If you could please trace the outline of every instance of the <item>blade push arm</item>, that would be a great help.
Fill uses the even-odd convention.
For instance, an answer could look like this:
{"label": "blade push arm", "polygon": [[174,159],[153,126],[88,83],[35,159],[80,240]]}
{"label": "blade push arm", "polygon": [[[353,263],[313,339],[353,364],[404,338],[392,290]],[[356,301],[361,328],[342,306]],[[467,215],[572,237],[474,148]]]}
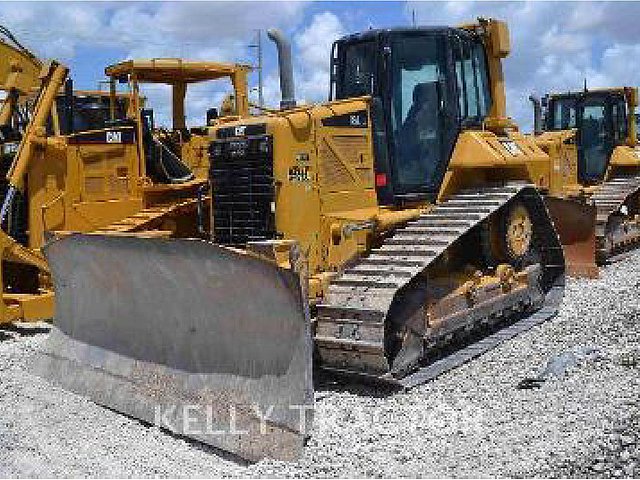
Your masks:
{"label": "blade push arm", "polygon": [[40,76],[41,80],[41,86],[32,119],[26,130],[7,176],[9,186],[0,211],[0,225],[5,220],[16,192],[22,190],[24,186],[24,178],[31,160],[36,139],[45,127],[57,95],[68,74],[68,67],[53,61],[43,68]]}

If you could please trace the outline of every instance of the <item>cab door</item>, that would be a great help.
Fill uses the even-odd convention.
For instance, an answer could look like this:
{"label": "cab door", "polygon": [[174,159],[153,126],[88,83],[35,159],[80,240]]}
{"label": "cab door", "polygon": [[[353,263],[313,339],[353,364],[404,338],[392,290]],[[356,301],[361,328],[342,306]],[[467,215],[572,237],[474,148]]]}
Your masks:
{"label": "cab door", "polygon": [[595,183],[603,180],[607,167],[609,159],[615,146],[614,131],[611,119],[611,105],[606,96],[589,96],[584,99],[580,113],[580,127],[578,131],[578,175],[580,183]]}

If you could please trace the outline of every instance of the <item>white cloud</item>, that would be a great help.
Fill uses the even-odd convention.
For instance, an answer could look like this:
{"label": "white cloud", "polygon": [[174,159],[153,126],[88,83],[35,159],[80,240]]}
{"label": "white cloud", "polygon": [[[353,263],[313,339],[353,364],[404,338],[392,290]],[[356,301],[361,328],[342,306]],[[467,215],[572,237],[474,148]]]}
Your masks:
{"label": "white cloud", "polygon": [[0,23],[9,28],[20,41],[40,56],[46,58],[54,57],[66,61],[72,58],[78,45],[98,43],[102,44],[102,35],[104,28],[105,14],[108,8],[106,4],[76,3],[57,2],[53,3],[20,3],[8,2],[0,4]]}
{"label": "white cloud", "polygon": [[[617,85],[638,85],[640,76],[640,63],[635,60],[640,58],[640,43],[636,44],[616,44],[608,48],[603,52],[600,72],[602,72],[606,80]],[[605,86],[601,84],[597,85],[594,82],[594,86]]]}
{"label": "white cloud", "polygon": [[[246,47],[254,38],[257,29],[268,27],[284,28],[292,23],[297,24],[302,20],[303,2],[276,3],[272,2],[257,3],[233,2],[176,2],[159,4],[158,8],[151,8],[147,5],[130,5],[115,12],[109,24],[111,31],[126,45],[130,45],[127,58],[178,57],[190,59],[248,63],[256,62]],[[219,107],[224,95],[233,89],[227,80],[189,86],[186,101],[187,122],[190,126],[204,123],[205,112],[208,108]],[[167,124],[169,120],[169,109],[163,107],[164,114],[157,116],[162,123]],[[156,97],[160,106],[168,97]],[[137,19],[134,27],[131,18]]]}
{"label": "white cloud", "polygon": [[131,57],[158,52],[158,55],[166,55],[168,51],[175,56],[204,58],[211,51],[227,59],[233,58],[237,60],[238,56],[247,57],[247,46],[258,28],[273,27],[283,28],[292,23],[297,23],[302,20],[303,3],[294,1],[281,3],[267,2],[256,3],[238,2],[172,2],[153,4],[133,4],[116,10],[109,23],[110,35],[120,44],[129,45]]}
{"label": "white cloud", "polygon": [[[327,101],[329,87],[329,66],[331,46],[334,41],[345,34],[345,29],[340,19],[333,13],[326,11],[314,15],[307,25],[303,25],[292,37],[293,62],[294,70],[295,93],[298,104]],[[279,87],[279,79],[277,69],[265,73],[264,88],[264,97],[266,105],[278,106],[281,98]],[[265,44],[265,55],[275,55],[275,47],[270,44]]]}
{"label": "white cloud", "polygon": [[553,25],[550,29],[543,33],[540,38],[540,46],[543,51],[554,52],[561,54],[575,54],[584,51],[588,46],[588,38],[584,34],[561,31],[559,25]]}
{"label": "white cloud", "polygon": [[325,68],[328,72],[328,68],[330,49],[332,44],[336,39],[344,34],[344,27],[336,15],[330,12],[326,11],[315,15],[312,19],[310,25],[297,35],[295,40],[301,59],[306,67],[317,68]]}
{"label": "white cloud", "polygon": [[[114,58],[113,62],[131,58],[178,57],[189,59],[249,63],[256,61],[247,46],[253,39],[258,28],[275,27],[285,29],[299,25],[304,19],[303,12],[308,4],[300,1],[282,2],[186,2],[108,3],[104,2],[70,3],[61,2],[41,3],[0,3],[0,23],[7,26],[20,40],[42,58],[56,58],[70,64],[72,73],[82,59],[77,56],[78,48],[100,50],[122,50],[122,58]],[[204,112],[201,107],[217,106],[225,93],[231,90],[229,82],[221,81],[190,87],[187,97],[187,115],[197,124],[203,122]],[[149,97],[148,103],[156,109],[156,120],[164,124],[169,122],[169,90],[147,85],[143,90]],[[101,70],[95,72],[96,80],[102,77]]]}
{"label": "white cloud", "polygon": [[[345,30],[339,18],[333,13],[326,11],[314,15],[309,24],[294,35],[293,42],[294,55],[293,60],[295,73],[296,95],[299,102],[304,103],[323,101],[327,99],[329,86],[329,66],[331,45],[338,38],[343,35]],[[266,97],[273,103],[273,98]],[[276,95],[279,101],[279,91]]]}

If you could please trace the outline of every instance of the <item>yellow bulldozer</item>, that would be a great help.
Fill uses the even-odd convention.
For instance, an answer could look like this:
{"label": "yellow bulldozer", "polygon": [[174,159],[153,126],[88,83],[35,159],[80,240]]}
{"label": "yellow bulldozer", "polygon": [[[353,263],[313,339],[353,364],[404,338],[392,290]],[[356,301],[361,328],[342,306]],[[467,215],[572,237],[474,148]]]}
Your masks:
{"label": "yellow bulldozer", "polygon": [[628,250],[637,246],[640,241],[640,156],[637,143],[637,129],[635,111],[638,101],[637,87],[618,87],[549,94],[540,99],[533,96],[535,141],[549,156],[550,184],[538,184],[545,193],[545,199],[565,250],[568,274],[578,276],[597,277],[599,265]]}
{"label": "yellow bulldozer", "polygon": [[39,374],[111,408],[252,460],[267,456],[289,459],[299,455],[313,418],[313,370],[406,388],[423,383],[556,314],[564,288],[564,259],[561,246],[535,182],[548,176],[548,156],[507,117],[501,60],[511,51],[506,23],[482,18],[475,23],[455,28],[431,27],[372,30],[337,39],[331,51],[331,91],[328,103],[296,106],[289,44],[277,30],[268,33],[278,46],[282,95],[281,110],[215,125],[209,145],[210,222],[209,239],[167,238],[150,231],[134,234],[69,234],[43,247],[51,266],[58,302],[54,328],[35,366]]}
{"label": "yellow bulldozer", "polygon": [[[54,298],[47,265],[39,250],[46,240],[46,232],[71,230],[76,231],[129,231],[153,227],[164,231],[197,234],[196,230],[181,231],[183,224],[173,219],[185,210],[196,209],[198,197],[204,194],[208,161],[207,145],[210,125],[187,129],[184,104],[187,84],[229,78],[234,88],[234,102],[226,117],[216,118],[215,109],[210,110],[208,122],[212,124],[248,116],[246,77],[249,69],[245,66],[210,62],[191,62],[178,59],[159,59],[123,62],[106,68],[111,87],[109,92],[74,92],[66,67],[54,61],[44,63],[18,44],[3,42],[0,46],[5,54],[0,60],[5,80],[2,87],[8,92],[2,106],[3,146],[16,145],[3,156],[3,169],[7,176],[0,213],[1,232],[3,301],[0,305],[0,323],[51,319],[54,311]],[[157,128],[153,123],[153,111],[145,108],[139,85],[146,82],[169,83],[173,88],[173,129]],[[127,92],[117,92],[119,82],[128,84]]]}

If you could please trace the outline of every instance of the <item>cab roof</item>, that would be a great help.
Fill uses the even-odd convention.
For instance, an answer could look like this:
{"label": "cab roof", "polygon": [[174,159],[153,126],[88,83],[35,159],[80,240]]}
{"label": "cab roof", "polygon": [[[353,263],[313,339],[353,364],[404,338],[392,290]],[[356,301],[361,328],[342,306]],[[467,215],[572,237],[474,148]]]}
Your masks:
{"label": "cab roof", "polygon": [[105,74],[110,77],[120,78],[134,74],[138,81],[148,83],[158,83],[171,84],[179,82],[193,83],[229,77],[240,71],[250,72],[251,67],[243,64],[197,61],[191,61],[174,58],[156,58],[152,59],[128,60],[106,67]]}
{"label": "cab roof", "polygon": [[396,27],[380,29],[372,29],[344,36],[339,39],[338,42],[347,42],[345,43],[373,40],[383,35],[398,34],[427,33],[443,34],[450,33],[462,33],[460,32],[468,33],[465,29],[447,26],[419,26],[415,27]]}
{"label": "cab roof", "polygon": [[627,89],[636,88],[634,87],[603,87],[601,88],[590,88],[586,90],[575,91],[559,92],[549,94],[549,98],[556,99],[568,98],[572,98],[585,95],[592,94],[617,94],[624,95]]}

